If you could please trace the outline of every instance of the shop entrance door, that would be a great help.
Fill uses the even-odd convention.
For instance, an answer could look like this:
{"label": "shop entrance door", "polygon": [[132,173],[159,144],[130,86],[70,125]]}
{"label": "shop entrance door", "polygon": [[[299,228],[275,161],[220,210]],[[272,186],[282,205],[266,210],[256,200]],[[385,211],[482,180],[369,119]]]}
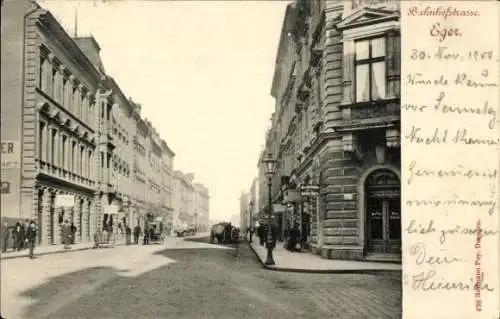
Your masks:
{"label": "shop entrance door", "polygon": [[381,170],[373,172],[368,178],[366,184],[366,207],[367,251],[370,253],[378,253],[401,254],[401,214],[400,191],[400,184],[398,176],[391,171],[387,170]]}

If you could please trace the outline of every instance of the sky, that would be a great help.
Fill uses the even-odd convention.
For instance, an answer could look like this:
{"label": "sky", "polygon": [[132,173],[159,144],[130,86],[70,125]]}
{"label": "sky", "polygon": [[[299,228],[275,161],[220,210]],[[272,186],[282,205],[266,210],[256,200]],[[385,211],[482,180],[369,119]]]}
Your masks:
{"label": "sky", "polygon": [[74,35],[75,8],[77,8],[77,36],[94,35],[101,48],[101,56],[106,72],[114,78],[125,94],[142,105],[142,115],[151,121],[161,136],[175,153],[174,168],[195,175],[195,181],[208,186],[210,194],[210,219],[229,220],[231,216],[239,214],[239,198],[242,192],[249,189],[253,178],[257,176],[258,155],[264,144],[265,133],[270,124],[270,117],[274,109],[274,100],[270,95],[270,91],[280,31],[287,3],[283,1],[132,1],[81,1],[47,0],[38,2],[56,17],[70,35]]}

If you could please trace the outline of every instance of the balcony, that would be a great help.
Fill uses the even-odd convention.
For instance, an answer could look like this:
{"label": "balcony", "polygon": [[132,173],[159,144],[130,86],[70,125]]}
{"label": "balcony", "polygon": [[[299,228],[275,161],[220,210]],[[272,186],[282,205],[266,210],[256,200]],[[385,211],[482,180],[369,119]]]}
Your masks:
{"label": "balcony", "polygon": [[313,47],[311,47],[311,64],[313,67],[317,67],[319,65],[322,58],[323,53],[323,49],[321,45],[317,44]]}
{"label": "balcony", "polygon": [[343,118],[333,126],[336,132],[342,133],[343,151],[353,154],[356,158],[361,159],[367,150],[366,145],[376,145],[380,148],[384,143],[386,148],[400,148],[400,103],[399,99],[394,99],[390,100],[383,100],[365,103],[360,103],[341,106]]}
{"label": "balcony", "polygon": [[112,133],[110,129],[106,131],[106,134],[102,134],[100,140],[100,144],[102,145],[106,145],[109,150],[111,151],[115,149],[116,148],[116,144],[112,135]]}
{"label": "balcony", "polygon": [[340,106],[342,110],[342,120],[335,124],[334,127],[337,132],[352,132],[362,130],[370,129],[395,127],[399,125],[400,119],[400,103],[399,99],[394,99],[390,100],[384,100]]}
{"label": "balcony", "polygon": [[109,148],[112,149],[116,148],[116,145],[114,136],[111,128],[109,128],[108,127],[106,136],[107,138],[107,143]]}

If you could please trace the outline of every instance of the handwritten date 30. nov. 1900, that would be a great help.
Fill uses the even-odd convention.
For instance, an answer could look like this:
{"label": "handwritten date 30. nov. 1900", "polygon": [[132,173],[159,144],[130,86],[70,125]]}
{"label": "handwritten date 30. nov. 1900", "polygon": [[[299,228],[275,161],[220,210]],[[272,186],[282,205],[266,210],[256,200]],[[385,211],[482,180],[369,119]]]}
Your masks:
{"label": "handwritten date 30. nov. 1900", "polygon": [[493,50],[473,50],[462,52],[458,52],[446,46],[438,46],[435,52],[430,52],[426,50],[414,48],[410,49],[410,53],[409,56],[411,60],[430,60],[447,61],[451,61],[455,62],[457,61],[474,62],[491,61],[495,60],[498,61],[498,56],[496,56]]}

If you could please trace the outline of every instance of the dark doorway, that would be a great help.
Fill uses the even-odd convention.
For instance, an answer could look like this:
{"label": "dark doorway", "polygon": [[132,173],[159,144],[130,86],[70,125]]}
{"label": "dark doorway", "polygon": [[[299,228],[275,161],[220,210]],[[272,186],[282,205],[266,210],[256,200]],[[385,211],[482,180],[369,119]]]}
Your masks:
{"label": "dark doorway", "polygon": [[400,182],[398,176],[390,170],[379,170],[374,172],[367,178],[366,185],[366,208],[367,250],[371,253],[401,253],[401,214],[400,191]]}

